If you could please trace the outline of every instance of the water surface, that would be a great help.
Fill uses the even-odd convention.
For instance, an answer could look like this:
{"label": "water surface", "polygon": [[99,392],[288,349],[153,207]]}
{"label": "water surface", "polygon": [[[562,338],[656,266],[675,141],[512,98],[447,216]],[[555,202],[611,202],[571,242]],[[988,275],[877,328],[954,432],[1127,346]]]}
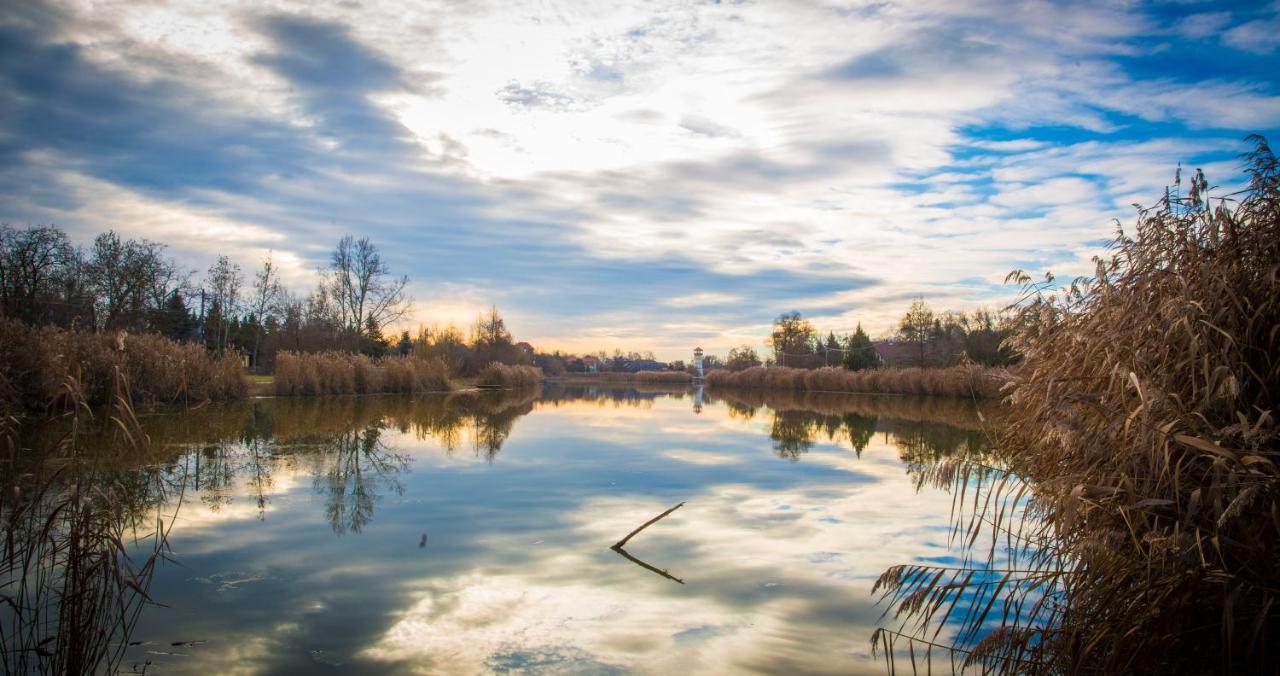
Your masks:
{"label": "water surface", "polygon": [[[883,612],[870,590],[876,577],[896,563],[953,561],[950,494],[916,484],[920,469],[953,453],[981,454],[984,442],[972,404],[957,400],[838,396],[718,399],[690,392],[550,388],[539,392],[453,396],[257,400],[248,404],[146,417],[155,465],[127,468],[170,486],[162,512],[173,517],[171,562],[161,565],[148,593],[165,607],[148,607],[138,622],[124,668],[150,661],[154,673],[731,673],[883,673],[868,641]],[[631,539],[623,557],[609,546],[651,517],[682,501],[686,505]]]}

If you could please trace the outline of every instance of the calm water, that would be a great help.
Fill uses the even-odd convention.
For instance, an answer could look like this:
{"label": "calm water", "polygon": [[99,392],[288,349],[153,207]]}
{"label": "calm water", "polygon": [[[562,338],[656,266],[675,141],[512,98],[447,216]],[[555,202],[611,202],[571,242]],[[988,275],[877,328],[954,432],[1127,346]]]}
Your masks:
{"label": "calm water", "polygon": [[[551,388],[534,394],[274,400],[144,419],[159,464],[131,469],[169,487],[162,512],[175,518],[169,541],[174,561],[162,565],[148,591],[159,604],[141,615],[123,668],[149,660],[154,673],[465,673],[884,673],[868,642],[882,612],[870,590],[878,575],[896,563],[953,561],[959,554],[950,547],[951,495],[915,484],[921,468],[952,453],[981,453],[983,441],[972,405],[961,401],[817,396],[769,402],[715,399],[685,392]],[[626,552],[664,575],[611,551],[610,545],[659,512],[682,501],[687,504],[630,540]]]}

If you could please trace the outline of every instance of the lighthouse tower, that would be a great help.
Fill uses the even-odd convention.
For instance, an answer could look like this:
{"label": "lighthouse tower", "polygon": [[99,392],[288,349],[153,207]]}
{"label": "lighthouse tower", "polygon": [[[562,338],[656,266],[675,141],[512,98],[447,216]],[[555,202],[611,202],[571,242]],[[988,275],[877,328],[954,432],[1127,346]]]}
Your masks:
{"label": "lighthouse tower", "polygon": [[694,351],[694,365],[696,373],[696,378],[700,380],[704,378],[703,365],[703,359],[704,353],[701,347],[696,347]]}

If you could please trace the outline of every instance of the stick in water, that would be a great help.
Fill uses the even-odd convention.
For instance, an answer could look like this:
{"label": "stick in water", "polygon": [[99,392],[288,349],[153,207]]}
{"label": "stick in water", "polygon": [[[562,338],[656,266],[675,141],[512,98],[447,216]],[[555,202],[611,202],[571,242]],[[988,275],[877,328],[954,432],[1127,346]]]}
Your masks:
{"label": "stick in water", "polygon": [[684,501],[665,511],[641,525],[611,547],[614,549],[620,549],[633,537],[640,532],[668,515],[685,504]]}

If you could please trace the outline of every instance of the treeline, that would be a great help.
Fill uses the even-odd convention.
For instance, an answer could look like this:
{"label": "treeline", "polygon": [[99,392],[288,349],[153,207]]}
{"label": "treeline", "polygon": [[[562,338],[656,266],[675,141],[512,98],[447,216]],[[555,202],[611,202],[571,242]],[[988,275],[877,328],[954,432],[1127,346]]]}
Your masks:
{"label": "treeline", "polygon": [[248,280],[239,265],[220,255],[203,275],[183,268],[167,255],[165,244],[142,239],[125,239],[112,230],[98,235],[87,248],[74,245],[65,232],[54,226],[35,226],[23,229],[0,224],[0,317],[16,319],[38,326],[49,325],[80,331],[150,333],[181,341],[200,343],[213,350],[240,352],[260,372],[268,372],[278,351],[313,352],[336,350],[382,356],[392,349],[382,330],[408,313],[407,277],[393,277],[376,247],[366,238],[342,237],[330,254],[327,267],[319,271],[316,287],[304,296],[285,288],[279,268],[269,253]]}
{"label": "treeline", "polygon": [[878,368],[945,368],[965,364],[993,367],[1008,366],[1018,361],[1018,356],[1005,342],[1013,334],[1013,326],[1006,317],[984,308],[967,313],[950,311],[935,313],[923,299],[917,299],[901,318],[893,336],[874,342],[859,323],[851,334],[840,335],[830,331],[824,338],[799,312],[784,313],[775,319],[772,332],[764,343],[772,352],[763,358],[754,348],[745,345],[731,349],[723,362],[709,355],[704,358],[704,368],[708,371],[719,368],[740,371],[759,366],[780,366],[798,369],[841,368],[853,371]]}

